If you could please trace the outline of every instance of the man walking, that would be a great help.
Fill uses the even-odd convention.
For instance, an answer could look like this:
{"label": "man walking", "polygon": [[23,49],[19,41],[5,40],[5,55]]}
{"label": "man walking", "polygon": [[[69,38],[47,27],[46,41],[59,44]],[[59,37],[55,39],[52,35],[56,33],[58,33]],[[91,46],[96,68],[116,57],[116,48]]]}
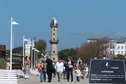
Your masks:
{"label": "man walking", "polygon": [[48,82],[51,82],[52,78],[52,73],[54,72],[53,69],[54,68],[52,62],[52,61],[49,56],[46,57],[47,61],[46,59],[46,65],[48,78]]}
{"label": "man walking", "polygon": [[65,69],[64,66],[64,65],[61,59],[58,59],[60,60],[56,63],[55,68],[57,73],[58,81],[59,83],[61,81],[62,77],[63,70]]}

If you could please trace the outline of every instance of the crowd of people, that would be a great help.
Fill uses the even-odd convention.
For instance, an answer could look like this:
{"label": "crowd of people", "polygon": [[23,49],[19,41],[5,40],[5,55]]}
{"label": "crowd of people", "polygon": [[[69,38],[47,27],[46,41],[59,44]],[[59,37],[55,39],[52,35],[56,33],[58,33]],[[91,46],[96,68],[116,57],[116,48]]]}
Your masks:
{"label": "crowd of people", "polygon": [[46,82],[46,80],[48,79],[47,83],[48,82],[51,82],[52,81],[52,77],[53,77],[57,76],[58,80],[57,78],[58,82],[60,82],[63,80],[61,79],[66,79],[68,83],[69,81],[73,82],[73,73],[77,74],[76,75],[76,81],[78,81],[79,83],[80,79],[84,79],[85,75],[85,69],[86,71],[85,65],[82,61],[80,57],[77,61],[77,63],[74,63],[71,57],[69,56],[67,61],[66,62],[61,59],[60,58],[57,62],[53,62],[48,55],[46,58],[46,61],[43,57],[41,60],[38,64],[38,70],[40,74],[40,82]]}

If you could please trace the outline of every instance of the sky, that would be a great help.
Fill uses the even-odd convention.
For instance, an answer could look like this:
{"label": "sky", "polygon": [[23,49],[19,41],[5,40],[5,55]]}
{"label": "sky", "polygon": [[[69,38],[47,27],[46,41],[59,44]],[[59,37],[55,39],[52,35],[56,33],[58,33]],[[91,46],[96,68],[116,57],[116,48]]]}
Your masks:
{"label": "sky", "polygon": [[31,38],[36,37],[37,39],[35,40],[41,39],[45,40],[47,43],[47,49],[45,50],[49,51],[50,49],[50,45],[49,41],[51,38],[51,32],[50,23],[52,18],[54,14],[57,19],[58,25],[58,37],[59,41],[58,46],[58,51],[68,48],[73,48],[80,47],[85,41],[86,43],[88,38],[100,38],[106,36],[110,38],[112,38],[126,36],[126,0],[0,0],[0,44],[2,44],[6,45],[6,49],[10,49],[10,35],[11,17],[13,17],[13,20],[19,23],[19,25],[13,25],[13,36],[14,40],[13,47],[17,47],[22,45],[23,41],[23,36]]}

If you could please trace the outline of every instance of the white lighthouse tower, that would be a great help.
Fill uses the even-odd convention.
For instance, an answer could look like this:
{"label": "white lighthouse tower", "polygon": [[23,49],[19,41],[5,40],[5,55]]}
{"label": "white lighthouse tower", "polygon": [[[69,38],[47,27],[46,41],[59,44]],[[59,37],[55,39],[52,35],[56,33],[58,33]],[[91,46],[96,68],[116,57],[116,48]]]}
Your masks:
{"label": "white lighthouse tower", "polygon": [[58,55],[57,46],[59,41],[57,35],[58,37],[57,32],[57,30],[58,24],[56,19],[55,16],[54,16],[51,21],[50,25],[51,29],[51,34],[50,47],[51,50],[50,51],[51,55],[50,53],[51,57],[51,59],[56,62],[57,60],[58,62]]}

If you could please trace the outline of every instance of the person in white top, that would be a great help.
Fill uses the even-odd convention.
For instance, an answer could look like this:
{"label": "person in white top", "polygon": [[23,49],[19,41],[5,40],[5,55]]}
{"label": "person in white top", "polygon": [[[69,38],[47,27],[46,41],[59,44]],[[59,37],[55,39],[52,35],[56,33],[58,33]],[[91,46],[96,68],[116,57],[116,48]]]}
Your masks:
{"label": "person in white top", "polygon": [[75,71],[76,76],[76,80],[79,82],[80,82],[81,72],[80,68],[78,66]]}
{"label": "person in white top", "polygon": [[59,60],[55,65],[56,73],[57,71],[58,82],[60,82],[62,78],[62,74],[64,69],[65,69],[64,66],[64,64],[60,58]]}
{"label": "person in white top", "polygon": [[77,61],[77,66],[78,66],[82,63],[82,59],[80,57]]}

